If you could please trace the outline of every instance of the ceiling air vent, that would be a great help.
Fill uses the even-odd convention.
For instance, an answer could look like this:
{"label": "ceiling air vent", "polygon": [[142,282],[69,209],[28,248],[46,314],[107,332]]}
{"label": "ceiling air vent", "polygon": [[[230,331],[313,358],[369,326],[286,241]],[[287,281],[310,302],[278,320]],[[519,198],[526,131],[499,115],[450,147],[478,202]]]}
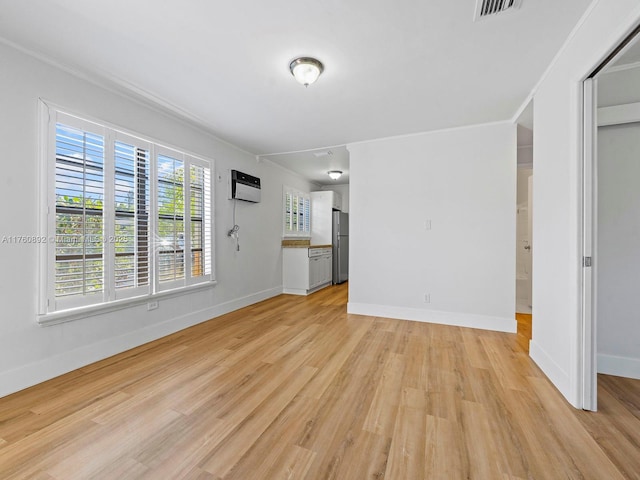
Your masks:
{"label": "ceiling air vent", "polygon": [[333,152],[330,150],[322,150],[324,151],[319,151],[313,152],[314,156],[318,158],[322,157],[329,156],[333,155]]}
{"label": "ceiling air vent", "polygon": [[518,8],[520,5],[522,0],[476,0],[476,7],[474,21],[476,21],[482,18],[497,14]]}

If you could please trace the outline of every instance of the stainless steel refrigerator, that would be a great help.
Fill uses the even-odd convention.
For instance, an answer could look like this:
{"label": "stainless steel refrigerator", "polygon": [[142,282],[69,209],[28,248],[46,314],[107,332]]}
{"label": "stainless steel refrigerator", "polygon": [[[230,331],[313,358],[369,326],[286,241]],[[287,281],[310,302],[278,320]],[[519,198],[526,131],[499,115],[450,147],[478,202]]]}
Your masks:
{"label": "stainless steel refrigerator", "polygon": [[333,284],[339,284],[348,280],[349,248],[349,221],[348,214],[338,211],[333,211],[333,224],[332,233],[333,237],[332,241],[333,247],[333,268],[332,272],[333,278]]}

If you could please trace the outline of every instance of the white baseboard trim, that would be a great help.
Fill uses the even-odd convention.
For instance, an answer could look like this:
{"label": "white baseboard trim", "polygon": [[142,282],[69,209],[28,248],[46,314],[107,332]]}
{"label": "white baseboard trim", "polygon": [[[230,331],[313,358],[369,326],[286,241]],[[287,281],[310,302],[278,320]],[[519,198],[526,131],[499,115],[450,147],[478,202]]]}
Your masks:
{"label": "white baseboard trim", "polygon": [[614,356],[613,355],[597,354],[597,367],[598,373],[636,379],[640,379],[640,359],[634,358]]}
{"label": "white baseboard trim", "polygon": [[61,375],[166,336],[192,326],[273,297],[282,294],[282,285],[194,312],[138,330],[133,331],[119,337],[112,338],[63,353],[4,372],[0,372],[0,398],[51,379]]}
{"label": "white baseboard trim", "polygon": [[412,308],[349,302],[347,306],[347,313],[354,314],[381,317],[457,326],[513,333],[517,332],[517,321],[513,318],[507,318],[482,315],[428,310]]}
{"label": "white baseboard trim", "polygon": [[551,382],[572,405],[576,407],[578,399],[574,398],[575,396],[571,388],[571,384],[569,376],[553,359],[548,353],[531,339],[529,346],[530,347],[529,354],[532,359],[536,363]]}
{"label": "white baseboard trim", "polygon": [[306,289],[285,288],[284,287],[282,293],[286,294],[304,296],[308,295],[308,293]]}

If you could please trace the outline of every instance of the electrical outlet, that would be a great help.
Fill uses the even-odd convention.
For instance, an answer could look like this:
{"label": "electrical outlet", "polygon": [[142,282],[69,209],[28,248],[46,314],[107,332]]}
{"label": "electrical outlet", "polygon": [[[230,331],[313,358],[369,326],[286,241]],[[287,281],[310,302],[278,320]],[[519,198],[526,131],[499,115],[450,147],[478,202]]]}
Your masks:
{"label": "electrical outlet", "polygon": [[424,296],[424,303],[430,303],[430,293],[425,293]]}
{"label": "electrical outlet", "polygon": [[431,231],[431,221],[429,218],[427,221],[426,219],[424,224],[425,226],[425,230],[429,231],[430,229]]}
{"label": "electrical outlet", "polygon": [[152,301],[147,303],[147,310],[149,311],[157,309],[159,306],[159,302],[157,301]]}

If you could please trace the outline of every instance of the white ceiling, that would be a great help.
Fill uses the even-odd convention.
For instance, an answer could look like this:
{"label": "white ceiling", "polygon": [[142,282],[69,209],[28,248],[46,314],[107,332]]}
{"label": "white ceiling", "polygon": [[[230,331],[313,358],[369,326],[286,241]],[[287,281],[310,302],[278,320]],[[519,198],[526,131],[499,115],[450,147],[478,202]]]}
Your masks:
{"label": "white ceiling", "polygon": [[[294,153],[271,155],[261,157],[272,161],[288,169],[296,172],[305,178],[315,183],[322,185],[349,184],[349,153],[345,146],[339,146],[328,148]],[[338,170],[344,173],[338,180],[333,180],[329,177],[327,172],[331,170]]]}
{"label": "white ceiling", "polygon": [[[0,0],[0,37],[85,74],[106,79],[153,100],[201,124],[222,138],[256,155],[305,150],[376,138],[509,119],[515,113],[592,0],[524,0],[520,9],[473,23],[475,0],[269,0],[237,0],[230,2],[199,0]],[[316,84],[305,88],[295,82],[287,67],[292,59],[299,56],[317,56],[325,65],[325,71]]]}

